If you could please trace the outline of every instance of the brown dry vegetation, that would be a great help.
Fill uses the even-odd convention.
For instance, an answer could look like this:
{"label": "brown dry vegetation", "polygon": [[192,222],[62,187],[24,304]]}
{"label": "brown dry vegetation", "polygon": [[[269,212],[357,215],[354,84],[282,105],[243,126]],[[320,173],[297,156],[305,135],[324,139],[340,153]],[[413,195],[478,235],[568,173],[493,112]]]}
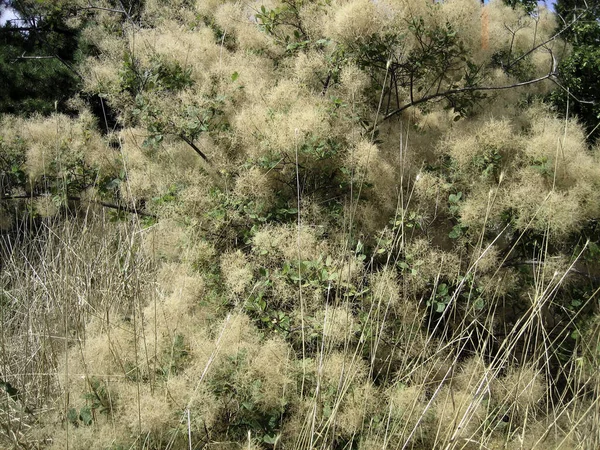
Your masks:
{"label": "brown dry vegetation", "polygon": [[436,4],[423,0],[256,1],[252,2],[206,1],[146,2],[136,18],[114,13],[114,2],[99,1],[83,37],[96,45],[97,54],[81,63],[85,93],[99,94],[119,119],[114,130],[105,130],[77,99],[80,115],[0,119],[1,150],[20,163],[27,182],[2,196],[1,286],[2,338],[0,353],[0,447],[92,449],[537,449],[591,449],[600,446],[598,282],[600,195],[600,148],[590,148],[576,118],[559,118],[543,101],[554,85],[547,79],[518,88],[494,89],[545,77],[566,49],[554,35],[555,17],[542,7],[534,17],[494,0],[484,7],[489,19],[489,43],[481,45],[481,6],[479,0],[450,0]]}

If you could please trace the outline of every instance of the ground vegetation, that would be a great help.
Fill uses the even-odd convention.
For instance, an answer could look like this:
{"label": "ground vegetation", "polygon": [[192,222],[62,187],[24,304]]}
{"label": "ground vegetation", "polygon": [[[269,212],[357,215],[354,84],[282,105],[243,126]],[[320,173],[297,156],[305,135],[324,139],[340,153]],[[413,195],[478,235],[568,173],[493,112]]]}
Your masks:
{"label": "ground vegetation", "polygon": [[249,3],[219,0],[127,2],[102,0],[67,2],[79,43],[94,43],[73,65],[81,83],[68,101],[70,111],[28,115],[4,114],[0,120],[1,296],[0,397],[0,445],[17,448],[122,449],[477,449],[596,448],[600,443],[598,290],[600,286],[600,148],[593,142],[586,117],[562,110],[560,92],[573,90],[565,68],[577,66],[569,33],[581,25],[579,15],[565,18],[528,2],[391,0],[261,0]]}

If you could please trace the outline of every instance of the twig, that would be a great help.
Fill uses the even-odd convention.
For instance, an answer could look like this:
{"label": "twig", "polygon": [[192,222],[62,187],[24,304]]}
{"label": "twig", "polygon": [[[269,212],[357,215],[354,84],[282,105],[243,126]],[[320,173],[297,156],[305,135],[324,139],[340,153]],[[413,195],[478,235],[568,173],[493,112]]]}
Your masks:
{"label": "twig", "polygon": [[191,139],[187,138],[184,134],[179,134],[180,138],[190,146],[203,160],[209,164],[210,164],[210,161],[204,152],[197,147]]}
{"label": "twig", "polygon": [[419,99],[411,101],[408,103],[384,116],[380,121],[384,121],[394,116],[411,107],[431,100],[465,92],[486,91],[506,90],[526,86],[532,84],[538,83],[547,79],[552,79],[555,75],[554,71],[542,77],[527,81],[503,86],[468,86],[463,88],[453,89],[423,97]]}
{"label": "twig", "polygon": [[33,60],[52,59],[56,59],[56,55],[42,56],[25,56],[25,51],[21,56],[17,57],[11,61],[12,63],[16,62],[20,60]]}
{"label": "twig", "polygon": [[[135,208],[124,205],[120,205],[98,200],[84,200],[79,197],[75,196],[68,196],[67,200],[71,201],[82,202],[86,202],[96,204],[108,208],[135,214],[140,216],[156,218],[156,215],[142,211],[138,210]],[[47,196],[44,194],[34,194],[30,195],[22,195],[4,196],[0,197],[0,201],[10,200],[29,199],[44,197]]]}
{"label": "twig", "polygon": [[586,13],[584,12],[579,15],[573,19],[574,20],[558,32],[548,39],[544,41],[514,60],[506,67],[509,69],[513,66],[518,62],[527,56],[541,47],[553,41],[558,37],[565,31],[570,28],[578,22],[581,17]]}
{"label": "twig", "polygon": [[555,79],[551,79],[552,83],[553,82],[560,88],[567,93],[568,96],[572,98],[577,102],[583,104],[595,105],[596,103],[595,101],[591,100],[582,100],[577,97],[571,92],[563,86]]}
{"label": "twig", "polygon": [[329,72],[325,81],[323,84],[323,89],[321,95],[324,96],[325,96],[330,83],[332,74]]}

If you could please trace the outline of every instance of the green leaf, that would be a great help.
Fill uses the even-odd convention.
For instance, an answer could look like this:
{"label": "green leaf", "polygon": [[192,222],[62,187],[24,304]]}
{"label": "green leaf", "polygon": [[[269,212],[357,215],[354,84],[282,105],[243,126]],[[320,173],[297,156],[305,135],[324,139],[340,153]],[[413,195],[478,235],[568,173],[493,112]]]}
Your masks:
{"label": "green leaf", "polygon": [[265,434],[263,437],[263,442],[267,444],[272,444],[272,445],[276,444],[277,441],[279,437],[279,435],[273,435]]}
{"label": "green leaf", "polygon": [[456,204],[457,203],[461,200],[462,196],[462,192],[458,192],[457,194],[450,194],[449,197],[449,202],[452,203]]}
{"label": "green leaf", "polygon": [[355,253],[359,253],[363,250],[364,244],[359,240],[356,247]]}
{"label": "green leaf", "polygon": [[255,408],[254,407],[253,403],[249,402],[242,402],[241,405],[244,408],[249,411],[251,411]]}
{"label": "green leaf", "polygon": [[9,396],[15,400],[17,400],[20,396],[19,390],[15,388],[11,385],[11,383],[0,380],[0,388],[2,388]]}
{"label": "green leaf", "polygon": [[480,297],[475,300],[474,305],[475,310],[481,310],[485,307],[485,303],[483,299]]}
{"label": "green leaf", "polygon": [[92,424],[93,420],[93,417],[92,412],[90,407],[86,406],[82,408],[81,408],[79,417],[83,424],[88,426]]}
{"label": "green leaf", "polygon": [[447,284],[443,283],[439,285],[437,289],[437,292],[439,296],[446,296],[448,293],[448,288]]}
{"label": "green leaf", "polygon": [[74,408],[70,408],[67,413],[67,419],[71,424],[76,425],[79,419],[79,415],[77,414],[77,410]]}
{"label": "green leaf", "polygon": [[235,72],[231,75],[231,79],[234,83],[238,78],[239,76],[239,74],[237,71]]}
{"label": "green leaf", "polygon": [[463,235],[463,230],[461,226],[459,225],[455,225],[451,231],[448,236],[452,239],[456,239]]}
{"label": "green leaf", "polygon": [[106,183],[105,188],[107,190],[116,190],[120,185],[122,180],[118,178],[115,178]]}

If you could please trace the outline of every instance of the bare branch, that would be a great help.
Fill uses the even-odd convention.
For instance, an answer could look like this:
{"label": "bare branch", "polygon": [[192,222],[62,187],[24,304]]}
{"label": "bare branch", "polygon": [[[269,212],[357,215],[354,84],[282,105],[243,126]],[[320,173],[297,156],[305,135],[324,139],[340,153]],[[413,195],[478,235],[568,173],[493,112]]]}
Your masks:
{"label": "bare branch", "polygon": [[214,170],[214,168],[211,162],[204,152],[198,148],[198,147],[193,141],[182,134],[179,135],[179,137],[185,142],[205,161],[206,165],[205,169],[208,174],[219,187],[223,188],[225,184],[223,178],[220,173]]}
{"label": "bare branch", "polygon": [[124,11],[116,9],[94,6],[90,4],[90,6],[77,8],[79,11],[96,10],[118,13],[121,14],[126,15],[128,14]]}
{"label": "bare branch", "polygon": [[129,21],[135,26],[136,25],[130,14],[131,10],[131,6],[129,10],[130,11],[126,11],[125,6],[121,0],[119,0],[119,4],[121,5],[122,11],[126,16]]}
{"label": "bare branch", "polygon": [[204,152],[197,147],[193,141],[185,136],[186,135],[180,134],[182,135],[179,135],[181,139],[189,145],[203,160],[209,164],[210,164],[210,161]]}
{"label": "bare branch", "polygon": [[328,87],[329,87],[332,75],[331,70],[328,74],[326,79],[324,83],[323,84],[323,89],[321,95],[324,96],[326,95]]}
{"label": "bare branch", "polygon": [[40,30],[44,30],[44,28],[34,27],[28,26],[26,27],[6,27],[0,28],[0,33],[4,33],[23,32],[36,31]]}
{"label": "bare branch", "polygon": [[156,218],[157,216],[153,214],[141,211],[136,208],[123,205],[119,205],[106,202],[102,201],[92,200],[83,200],[78,197],[68,197],[68,200],[75,201],[93,203],[107,208],[114,209],[125,212],[145,217],[149,217]]}
{"label": "bare branch", "polygon": [[[154,214],[148,213],[129,206],[111,203],[103,201],[97,200],[84,200],[79,197],[75,196],[68,196],[67,200],[71,201],[80,202],[85,202],[100,205],[100,206],[125,212],[138,215],[140,216],[157,218]],[[0,201],[15,200],[24,200],[45,197],[47,194],[31,194],[29,195],[24,195],[4,196],[0,197]]]}
{"label": "bare branch", "polygon": [[434,99],[446,97],[452,95],[466,92],[485,91],[492,91],[512,89],[538,83],[547,79],[551,79],[556,75],[552,72],[542,77],[527,81],[503,86],[468,86],[463,88],[453,89],[423,97],[419,99],[411,101],[408,103],[384,116],[380,121],[384,121],[394,116],[411,107]]}
{"label": "bare branch", "polygon": [[13,63],[22,60],[39,60],[52,59],[56,59],[56,56],[52,55],[42,56],[25,56],[24,52],[22,55],[16,58],[11,61]]}
{"label": "bare branch", "polygon": [[555,79],[553,78],[550,80],[557,85],[562,90],[567,93],[567,95],[577,102],[582,104],[595,105],[596,103],[595,101],[585,100],[583,100],[575,96],[571,91],[567,89],[560,83]]}
{"label": "bare branch", "polygon": [[511,64],[506,67],[509,69],[517,63],[538,49],[553,41],[558,37],[565,31],[575,25],[579,20],[585,13],[582,13],[576,17],[573,21],[559,31],[551,37],[545,41],[533,47],[533,48],[514,60],[513,60]]}

